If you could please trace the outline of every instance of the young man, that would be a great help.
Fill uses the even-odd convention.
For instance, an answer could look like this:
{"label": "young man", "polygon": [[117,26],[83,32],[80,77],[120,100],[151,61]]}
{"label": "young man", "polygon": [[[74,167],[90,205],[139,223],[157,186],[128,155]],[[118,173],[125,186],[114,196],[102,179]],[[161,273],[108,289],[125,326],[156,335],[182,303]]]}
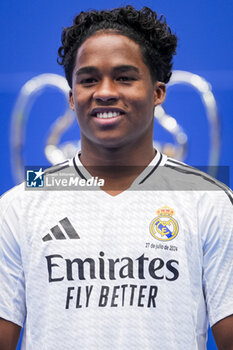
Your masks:
{"label": "young man", "polygon": [[156,13],[147,8],[137,11],[130,6],[109,11],[94,11],[79,14],[75,19],[73,26],[64,30],[59,54],[70,86],[70,106],[76,112],[81,132],[81,150],[74,159],[61,164],[53,171],[65,171],[74,166],[76,175],[87,182],[92,176],[104,179],[104,186],[99,190],[82,191],[81,187],[73,191],[25,191],[24,185],[19,185],[3,197],[1,202],[2,214],[1,222],[0,269],[0,350],[15,349],[19,332],[26,316],[23,349],[124,349],[201,350],[206,348],[206,338],[208,323],[212,328],[219,349],[233,349],[233,274],[232,253],[233,249],[232,212],[233,198],[232,193],[227,187],[195,169],[167,157],[153,148],[153,122],[154,108],[164,100],[172,66],[171,62],[176,46],[176,38],[162,19],[158,19]]}

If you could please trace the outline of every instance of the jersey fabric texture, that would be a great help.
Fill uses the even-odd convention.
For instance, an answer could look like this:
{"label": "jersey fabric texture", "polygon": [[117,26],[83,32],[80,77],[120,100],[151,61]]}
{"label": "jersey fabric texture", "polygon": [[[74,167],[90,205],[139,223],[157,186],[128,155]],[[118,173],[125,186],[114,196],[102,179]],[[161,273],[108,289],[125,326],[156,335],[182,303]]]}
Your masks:
{"label": "jersey fabric texture", "polygon": [[[205,350],[208,324],[212,325],[233,313],[233,266],[232,262],[233,242],[233,194],[226,186],[203,173],[157,152],[151,163],[138,177],[129,189],[116,196],[111,196],[102,190],[40,191],[35,189],[27,191],[24,184],[17,186],[5,194],[1,200],[0,263],[0,317],[24,327],[22,349],[44,350],[63,349],[97,350],[118,349]],[[74,166],[79,177],[87,180],[91,176],[81,164],[78,156],[56,168],[68,169]]]}

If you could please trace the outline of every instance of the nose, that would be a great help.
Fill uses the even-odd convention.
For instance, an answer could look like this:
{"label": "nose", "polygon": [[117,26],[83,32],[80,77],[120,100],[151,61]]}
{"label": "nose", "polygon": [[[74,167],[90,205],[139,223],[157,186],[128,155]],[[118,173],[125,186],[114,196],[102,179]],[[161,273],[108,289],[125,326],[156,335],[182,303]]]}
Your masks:
{"label": "nose", "polygon": [[111,78],[106,78],[102,79],[97,86],[95,91],[93,95],[93,97],[96,101],[103,102],[108,102],[117,101],[119,98],[119,94],[117,90],[117,88],[114,82]]}

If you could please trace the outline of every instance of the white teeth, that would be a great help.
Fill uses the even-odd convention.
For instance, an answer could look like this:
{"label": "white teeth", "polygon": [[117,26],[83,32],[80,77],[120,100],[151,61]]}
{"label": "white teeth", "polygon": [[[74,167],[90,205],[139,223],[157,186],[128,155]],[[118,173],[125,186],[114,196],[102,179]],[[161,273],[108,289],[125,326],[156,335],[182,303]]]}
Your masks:
{"label": "white teeth", "polygon": [[115,117],[121,114],[119,113],[121,112],[105,112],[103,113],[97,113],[97,118],[102,118],[106,119]]}

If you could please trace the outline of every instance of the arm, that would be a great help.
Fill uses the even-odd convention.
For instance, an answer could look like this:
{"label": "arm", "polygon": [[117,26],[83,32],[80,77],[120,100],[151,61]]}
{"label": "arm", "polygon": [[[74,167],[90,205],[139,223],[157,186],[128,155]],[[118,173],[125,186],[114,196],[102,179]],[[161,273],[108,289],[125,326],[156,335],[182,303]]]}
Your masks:
{"label": "arm", "polygon": [[20,212],[15,211],[15,207],[20,208],[20,204],[15,193],[15,189],[5,194],[0,201],[0,350],[15,350],[19,339],[21,328],[23,325],[26,314],[25,295],[24,273],[18,234],[20,230],[19,218]]}
{"label": "arm", "polygon": [[0,349],[3,350],[15,350],[17,346],[18,340],[20,335],[21,327],[9,321],[3,320],[5,319],[0,318]]}
{"label": "arm", "polygon": [[233,242],[233,196],[231,191],[226,192],[209,192],[203,200],[208,198],[209,206],[207,210],[207,201],[205,204],[206,210],[205,214],[201,213],[201,224],[200,228],[202,233],[203,245],[203,287],[207,308],[210,326],[217,346],[219,350],[233,350],[233,266],[232,262]]}
{"label": "arm", "polygon": [[233,350],[233,315],[230,316],[225,318],[221,320],[214,325],[212,326],[212,330],[214,338],[219,350]]}

